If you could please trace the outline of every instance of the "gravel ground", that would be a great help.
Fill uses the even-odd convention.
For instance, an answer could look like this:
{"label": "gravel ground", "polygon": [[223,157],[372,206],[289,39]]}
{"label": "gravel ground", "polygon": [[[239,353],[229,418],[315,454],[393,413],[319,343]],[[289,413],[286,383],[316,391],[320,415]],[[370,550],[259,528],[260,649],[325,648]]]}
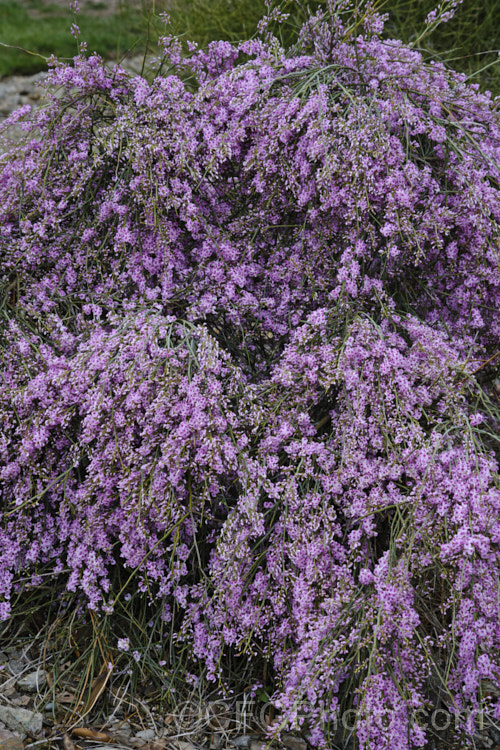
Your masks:
{"label": "gravel ground", "polygon": [[[256,725],[236,721],[227,704],[220,700],[209,700],[202,706],[193,700],[183,700],[175,713],[165,714],[152,697],[146,694],[131,696],[128,692],[114,686],[113,679],[104,682],[102,691],[92,689],[91,695],[98,695],[88,711],[83,706],[78,713],[71,710],[79,696],[78,688],[69,682],[61,687],[51,687],[50,663],[43,665],[40,655],[28,647],[9,646],[0,652],[0,750],[120,750],[258,750],[263,746],[264,732],[255,733]],[[280,745],[272,745],[277,750],[308,750],[305,738],[287,734]],[[98,703],[106,697],[108,709],[105,721]]]}
{"label": "gravel ground", "polygon": [[[147,691],[133,697],[126,691],[116,687],[113,678],[103,683],[101,690],[92,689],[90,710],[70,711],[79,695],[78,688],[69,682],[61,687],[51,687],[50,657],[44,664],[38,651],[25,645],[21,649],[10,645],[0,652],[0,750],[260,750],[264,744],[263,718],[256,712],[244,722],[237,717],[234,707],[222,700],[208,699],[200,708],[199,699],[184,699],[176,712],[166,714],[155,701],[154,694],[148,696]],[[475,736],[475,750],[500,750],[500,730],[491,726]],[[272,743],[272,750],[309,750],[306,731],[302,737],[297,734],[283,734],[281,743]],[[444,732],[437,732],[427,746],[427,750],[461,750],[463,746]],[[357,745],[339,733],[331,746],[331,750],[354,750]],[[108,711],[103,713],[98,703],[107,698]],[[193,716],[197,717],[195,725],[192,721]],[[442,715],[438,722],[442,726]]]}

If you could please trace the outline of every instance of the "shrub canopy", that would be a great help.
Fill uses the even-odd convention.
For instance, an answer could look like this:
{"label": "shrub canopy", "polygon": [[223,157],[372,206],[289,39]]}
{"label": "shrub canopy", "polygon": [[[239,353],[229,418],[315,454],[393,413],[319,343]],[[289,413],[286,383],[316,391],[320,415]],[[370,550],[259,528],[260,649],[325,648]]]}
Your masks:
{"label": "shrub canopy", "polygon": [[[163,55],[152,81],[107,68],[96,55],[55,64],[49,78],[50,104],[26,121],[27,140],[1,159],[1,285],[5,326],[0,342],[3,365],[0,385],[1,615],[9,618],[12,594],[38,587],[46,574],[97,613],[110,614],[123,592],[138,589],[212,679],[223,677],[227,655],[244,654],[254,663],[268,662],[283,725],[294,727],[301,702],[311,705],[313,742],[328,747],[328,726],[345,707],[355,707],[360,748],[415,748],[426,742],[418,712],[440,695],[450,711],[469,712],[468,731],[480,709],[500,718],[500,700],[487,686],[500,680],[498,410],[495,383],[500,345],[499,200],[500,126],[497,101],[440,64],[425,64],[419,52],[395,40],[380,40],[383,20],[374,13],[349,17],[334,3],[306,20],[295,46],[284,50],[263,22],[260,37],[236,46],[224,41],[182,55],[179,40],[163,38]],[[116,570],[131,572],[126,588],[116,589]]]}

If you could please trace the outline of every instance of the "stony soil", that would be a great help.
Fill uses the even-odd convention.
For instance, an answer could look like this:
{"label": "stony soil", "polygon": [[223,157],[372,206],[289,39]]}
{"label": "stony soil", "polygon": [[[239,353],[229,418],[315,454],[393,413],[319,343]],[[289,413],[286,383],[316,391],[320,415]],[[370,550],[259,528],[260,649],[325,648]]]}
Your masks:
{"label": "stony soil", "polygon": [[[133,696],[126,690],[115,687],[112,678],[103,688],[90,711],[72,709],[79,697],[78,689],[69,682],[60,687],[52,685],[50,658],[45,664],[34,648],[9,646],[0,652],[0,750],[104,750],[259,750],[264,740],[264,731],[255,723],[258,718],[235,722],[227,704],[221,701],[212,700],[201,706],[198,700],[183,698],[177,710],[166,715],[147,693]],[[283,743],[272,746],[276,750],[308,750],[305,738],[288,734],[283,737]],[[99,708],[99,701],[105,701],[109,710],[103,713]]]}
{"label": "stony soil", "polygon": [[[183,696],[178,708],[169,713],[163,712],[153,696],[146,690],[132,696],[128,690],[118,687],[113,678],[106,682],[89,710],[73,708],[79,697],[78,688],[70,683],[59,686],[53,686],[50,658],[45,662],[34,646],[6,646],[0,653],[0,750],[259,750],[265,745],[264,720],[260,711],[249,712],[243,722],[240,708],[239,721],[231,703],[209,697],[201,706],[199,696],[193,692],[191,698]],[[281,742],[265,746],[271,750],[309,750],[308,734],[283,734]],[[490,726],[476,735],[474,747],[478,750],[500,750],[500,728]],[[429,741],[428,750],[461,750],[451,736],[441,736],[439,732]],[[331,750],[354,750],[357,745],[341,730],[331,745]],[[105,700],[108,710],[103,712],[98,703]]]}

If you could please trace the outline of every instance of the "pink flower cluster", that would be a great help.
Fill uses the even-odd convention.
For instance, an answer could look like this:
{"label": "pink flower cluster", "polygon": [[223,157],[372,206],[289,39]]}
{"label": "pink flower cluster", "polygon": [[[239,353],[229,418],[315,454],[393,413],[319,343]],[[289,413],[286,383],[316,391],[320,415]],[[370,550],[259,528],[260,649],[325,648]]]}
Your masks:
{"label": "pink flower cluster", "polygon": [[427,741],[419,714],[440,695],[451,712],[475,714],[486,709],[500,719],[500,700],[485,686],[500,683],[499,577],[500,561],[499,411],[494,391],[500,345],[500,120],[497,101],[440,64],[425,64],[417,51],[379,36],[383,23],[377,15],[354,33],[344,15],[322,12],[308,18],[293,49],[283,49],[264,23],[262,38],[235,46],[223,41],[183,55],[177,39],[163,39],[164,57],[153,80],[108,70],[96,55],[53,66],[50,79],[51,102],[25,123],[27,141],[0,159],[0,286],[6,323],[0,336],[0,499],[0,616],[10,617],[12,595],[40,585],[42,570],[95,611],[112,613],[119,569],[135,572],[129,588],[141,591],[212,678],[224,678],[227,656],[243,655],[256,666],[267,661],[284,726],[300,726],[297,708],[304,701],[313,709],[312,741],[326,747],[328,726],[347,705],[357,710],[360,748],[417,748]]}

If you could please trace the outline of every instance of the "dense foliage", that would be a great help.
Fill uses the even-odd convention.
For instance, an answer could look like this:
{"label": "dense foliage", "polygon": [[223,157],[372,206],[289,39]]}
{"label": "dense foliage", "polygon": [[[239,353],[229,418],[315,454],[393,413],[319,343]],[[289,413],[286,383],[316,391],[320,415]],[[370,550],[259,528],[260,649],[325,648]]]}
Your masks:
{"label": "dense foliage", "polygon": [[56,90],[49,105],[26,122],[28,141],[1,159],[1,285],[5,326],[1,337],[2,377],[0,385],[1,615],[8,619],[12,594],[39,586],[47,573],[97,613],[112,613],[117,597],[115,570],[132,571],[126,590],[140,590],[213,679],[224,675],[225,658],[230,653],[269,663],[283,722],[293,727],[301,702],[311,705],[314,743],[328,745],[328,725],[347,705],[356,707],[360,748],[413,748],[426,744],[419,712],[440,696],[450,710],[467,716],[469,733],[480,709],[500,718],[498,694],[487,687],[500,681],[498,409],[494,385],[500,348],[499,189],[500,126],[497,100],[399,41],[381,41],[383,18],[368,12],[349,18],[342,3],[334,3],[305,22],[296,46],[284,50],[263,21],[260,38],[234,46],[224,41],[182,56],[178,40],[164,37],[162,61],[153,82],[106,69],[96,55],[53,66],[49,85]]}

